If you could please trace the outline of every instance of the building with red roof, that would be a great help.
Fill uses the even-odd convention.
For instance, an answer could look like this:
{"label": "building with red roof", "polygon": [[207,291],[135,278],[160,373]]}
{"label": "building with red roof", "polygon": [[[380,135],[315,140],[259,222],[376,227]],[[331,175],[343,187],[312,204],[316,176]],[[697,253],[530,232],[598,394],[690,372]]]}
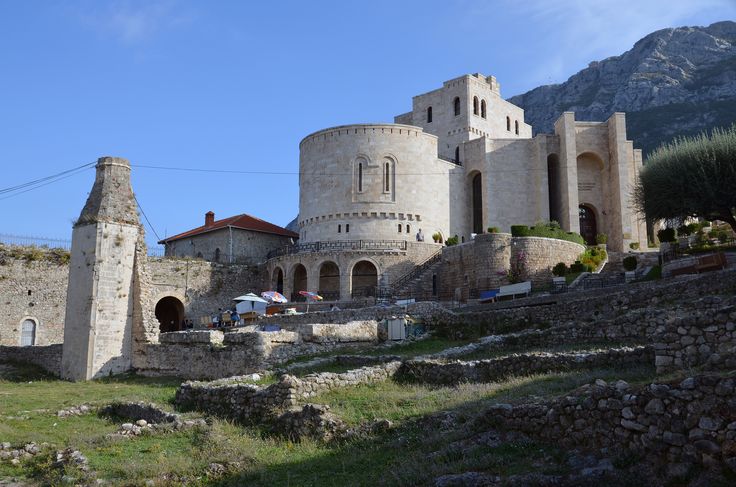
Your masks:
{"label": "building with red roof", "polygon": [[212,262],[257,264],[266,261],[268,252],[294,243],[300,237],[297,233],[247,214],[242,214],[215,221],[215,213],[210,211],[205,214],[204,225],[161,240],[159,244],[165,245],[165,256],[201,258]]}

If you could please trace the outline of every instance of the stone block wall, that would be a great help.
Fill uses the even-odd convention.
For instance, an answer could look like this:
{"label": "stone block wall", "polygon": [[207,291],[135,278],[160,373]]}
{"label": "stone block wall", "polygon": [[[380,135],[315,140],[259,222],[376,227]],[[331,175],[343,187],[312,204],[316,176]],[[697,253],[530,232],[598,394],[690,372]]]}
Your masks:
{"label": "stone block wall", "polygon": [[296,331],[283,330],[275,332],[245,331],[241,330],[225,333],[221,331],[187,331],[161,334],[159,344],[148,344],[135,356],[134,366],[140,374],[152,376],[175,376],[190,379],[215,379],[258,372],[300,356],[319,353],[346,347],[374,343],[378,340],[378,322],[364,321],[337,325],[312,324],[295,327]]}
{"label": "stone block wall", "polygon": [[595,450],[608,447],[610,453],[623,450],[637,451],[684,476],[692,465],[701,465],[711,468],[723,464],[736,472],[736,398],[734,378],[705,375],[700,375],[672,383],[657,383],[635,389],[624,381],[608,384],[600,380],[575,392],[548,402],[515,406],[500,404],[489,407],[480,418],[476,427],[480,428],[485,424],[509,430],[521,431],[534,438],[560,445],[564,448],[581,448]]}
{"label": "stone block wall", "polygon": [[574,263],[585,250],[584,246],[576,243],[563,240],[537,237],[513,237],[511,245],[511,257],[512,261],[522,260],[525,264],[523,278],[530,280],[536,286],[549,283],[553,276],[551,270],[557,263],[562,262],[568,265]]}
{"label": "stone block wall", "polygon": [[20,345],[21,337],[21,324],[28,318],[36,323],[36,345],[45,345],[62,342],[63,336],[67,284],[69,268],[67,263],[56,262],[48,252],[39,249],[40,259],[35,261],[26,260],[19,256],[14,256],[13,248],[0,246],[0,345],[15,346]]}
{"label": "stone block wall", "polygon": [[673,316],[658,328],[653,340],[655,344],[657,373],[704,365],[716,367],[736,368],[736,299],[732,298],[723,302],[719,299],[705,298],[702,308],[688,313]]}
{"label": "stone block wall", "polygon": [[40,367],[50,373],[58,376],[61,370],[62,344],[54,344],[52,345],[19,347],[21,346],[0,346],[0,361],[11,361],[34,364]]}
{"label": "stone block wall", "polygon": [[[505,283],[506,275],[509,268],[511,253],[511,242],[512,238],[510,234],[499,233],[495,234],[478,234],[473,241],[458,245],[444,248],[442,252],[442,262],[436,273],[438,277],[439,295],[453,295],[456,288],[461,288],[465,293],[464,299],[468,298],[468,290],[472,288],[482,290],[496,288]],[[433,276],[423,276],[427,280],[431,280]]]}

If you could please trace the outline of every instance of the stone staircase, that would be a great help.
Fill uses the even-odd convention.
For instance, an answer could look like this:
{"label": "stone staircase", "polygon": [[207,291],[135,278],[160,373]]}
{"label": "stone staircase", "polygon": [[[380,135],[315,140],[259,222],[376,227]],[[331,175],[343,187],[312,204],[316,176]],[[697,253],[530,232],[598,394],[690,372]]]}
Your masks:
{"label": "stone staircase", "polygon": [[442,251],[441,249],[424,261],[416,266],[409,272],[392,283],[384,292],[386,297],[396,299],[403,299],[425,297],[430,297],[432,294],[432,275],[439,267],[442,263],[441,257]]}
{"label": "stone staircase", "polygon": [[658,265],[659,252],[620,252],[608,251],[608,262],[601,271],[601,274],[621,273],[625,272],[622,261],[626,257],[632,255],[636,257],[638,262],[638,269],[642,269],[651,266]]}

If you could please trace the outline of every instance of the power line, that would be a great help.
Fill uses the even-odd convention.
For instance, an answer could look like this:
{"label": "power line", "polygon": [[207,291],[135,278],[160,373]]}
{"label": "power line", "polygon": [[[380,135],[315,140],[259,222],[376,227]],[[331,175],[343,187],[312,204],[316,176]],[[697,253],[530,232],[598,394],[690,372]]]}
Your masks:
{"label": "power line", "polygon": [[59,173],[41,178],[21,184],[16,186],[0,189],[0,194],[10,193],[23,188],[30,186],[71,173],[84,169],[85,169],[97,163],[96,162],[92,162],[70,169],[63,171]]}
{"label": "power line", "polygon": [[0,197],[0,201],[11,198],[30,191],[35,190],[48,185],[76,175],[84,171],[80,170],[52,180],[46,182],[41,184],[38,184],[32,187],[30,187],[21,191],[17,191],[1,198]]}
{"label": "power line", "polygon": [[133,195],[135,200],[137,204],[137,205],[149,226],[153,232],[157,239],[157,242],[162,240],[159,236],[155,229],[148,218],[139,202],[136,197],[134,193]]}

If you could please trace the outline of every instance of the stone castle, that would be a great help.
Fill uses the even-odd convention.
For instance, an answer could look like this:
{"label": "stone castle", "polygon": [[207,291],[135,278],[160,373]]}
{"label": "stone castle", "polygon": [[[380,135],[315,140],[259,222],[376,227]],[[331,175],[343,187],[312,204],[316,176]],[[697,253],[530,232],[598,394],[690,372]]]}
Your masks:
{"label": "stone castle", "polygon": [[[414,97],[412,111],[395,117],[394,124],[361,124],[332,127],[309,135],[300,142],[300,207],[297,222],[301,244],[268,261],[273,287],[292,295],[294,290],[310,288],[345,300],[365,293],[365,289],[389,287],[414,266],[437,252],[432,236],[440,244],[453,235],[461,242],[468,242],[491,227],[507,233],[512,225],[532,225],[539,220],[555,220],[567,231],[580,233],[588,244],[596,244],[596,234],[606,233],[610,250],[627,251],[631,243],[647,248],[645,220],[632,209],[631,191],[642,165],[642,155],[626,138],[625,114],[615,113],[606,122],[577,122],[572,112],[563,113],[555,124],[555,134],[532,135],[532,127],[525,123],[523,110],[502,99],[496,78],[475,73],[447,81],[439,89]],[[415,236],[421,228],[424,242]]]}

